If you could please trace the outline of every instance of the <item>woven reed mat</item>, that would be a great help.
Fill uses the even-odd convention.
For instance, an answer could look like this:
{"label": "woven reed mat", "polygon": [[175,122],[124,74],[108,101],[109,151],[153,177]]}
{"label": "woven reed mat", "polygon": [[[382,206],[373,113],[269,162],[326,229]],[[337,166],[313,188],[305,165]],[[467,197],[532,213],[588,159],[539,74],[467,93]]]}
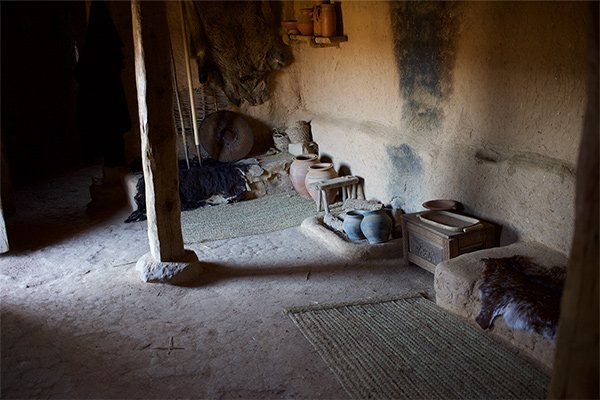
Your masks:
{"label": "woven reed mat", "polygon": [[420,297],[413,297],[394,300],[359,304],[300,308],[288,310],[290,317],[326,362],[352,398],[437,399],[467,398],[472,399],[499,398],[545,398],[549,378],[530,363],[498,344],[481,331],[438,307],[434,302]]}
{"label": "woven reed mat", "polygon": [[300,225],[304,219],[317,214],[315,202],[302,198],[294,192],[279,193],[256,199],[229,204],[214,206],[206,206],[198,209],[182,212],[181,219],[184,243],[193,243],[252,235],[277,231]]}

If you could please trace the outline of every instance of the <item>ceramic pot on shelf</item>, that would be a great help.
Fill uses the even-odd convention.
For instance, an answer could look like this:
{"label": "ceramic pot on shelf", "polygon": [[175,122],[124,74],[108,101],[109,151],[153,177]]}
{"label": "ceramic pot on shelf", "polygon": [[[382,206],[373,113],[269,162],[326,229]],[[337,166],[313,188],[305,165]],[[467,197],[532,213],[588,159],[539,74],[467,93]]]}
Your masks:
{"label": "ceramic pot on shelf", "polygon": [[392,230],[392,220],[387,214],[386,210],[382,209],[380,210],[368,211],[363,214],[363,218],[361,224],[361,230],[369,242],[371,244],[382,243],[388,241]]}
{"label": "ceramic pot on shelf", "polygon": [[298,31],[304,36],[312,36],[313,34],[313,23],[314,22],[311,21],[307,22],[298,22],[297,25]]}
{"label": "ceramic pot on shelf", "polygon": [[314,36],[321,36],[321,8],[323,4],[319,3],[313,7],[313,32]]}
{"label": "ceramic pot on shelf", "polygon": [[292,184],[297,193],[303,198],[310,199],[311,197],[306,188],[305,183],[305,178],[308,171],[308,168],[312,165],[319,163],[319,157],[315,154],[303,154],[295,157],[290,167],[290,171],[289,173]]}
{"label": "ceramic pot on shelf", "polygon": [[347,236],[349,240],[354,241],[358,241],[366,238],[365,237],[361,229],[361,223],[364,217],[364,211],[358,210],[355,210],[346,212],[343,223],[343,229]]}
{"label": "ceramic pot on shelf", "polygon": [[322,4],[320,9],[319,20],[320,36],[325,37],[332,37],[336,36],[337,31],[336,22],[336,13],[334,4]]}
{"label": "ceramic pot on shelf", "polygon": [[[309,187],[311,183],[319,182],[338,177],[338,175],[334,168],[332,163],[317,163],[309,167],[305,180],[305,185],[308,192],[315,202],[317,202],[318,191]],[[338,190],[336,189],[326,190],[326,198],[328,204],[332,204],[336,198]]]}
{"label": "ceramic pot on shelf", "polygon": [[312,22],[313,18],[313,11],[314,11],[313,7],[309,7],[305,8],[300,8],[299,13],[300,11],[300,15],[298,21],[305,22]]}

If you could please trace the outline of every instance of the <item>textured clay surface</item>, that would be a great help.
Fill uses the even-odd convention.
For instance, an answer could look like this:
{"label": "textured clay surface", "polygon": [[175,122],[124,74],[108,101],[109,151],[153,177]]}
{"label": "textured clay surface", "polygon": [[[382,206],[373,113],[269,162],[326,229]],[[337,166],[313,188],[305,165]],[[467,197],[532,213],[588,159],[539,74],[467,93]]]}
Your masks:
{"label": "textured clay surface", "polygon": [[[536,243],[518,242],[508,246],[469,253],[441,263],[436,268],[434,285],[436,296],[436,304],[462,317],[475,324],[475,318],[481,310],[481,301],[479,293],[484,265],[481,259],[486,258],[499,258],[520,255],[528,257],[531,261],[543,266],[566,266],[567,260],[566,256]],[[536,333],[515,330],[507,326],[501,317],[497,317],[494,321],[491,333],[495,336],[509,343],[527,355],[534,358],[546,368],[551,369],[553,363],[555,343]]]}
{"label": "textured clay surface", "polygon": [[18,214],[9,221],[11,252],[0,257],[1,345],[1,398],[347,398],[346,394],[331,371],[285,313],[289,307],[400,295],[424,291],[433,297],[433,276],[417,267],[401,267],[398,260],[374,262],[351,260],[336,255],[321,242],[303,234],[300,227],[267,234],[188,245],[199,257],[205,270],[201,280],[191,287],[142,283],[134,265],[149,249],[145,222],[123,224],[130,210],[124,208],[98,214],[86,213],[91,177],[99,171],[83,170],[78,173],[17,191]]}

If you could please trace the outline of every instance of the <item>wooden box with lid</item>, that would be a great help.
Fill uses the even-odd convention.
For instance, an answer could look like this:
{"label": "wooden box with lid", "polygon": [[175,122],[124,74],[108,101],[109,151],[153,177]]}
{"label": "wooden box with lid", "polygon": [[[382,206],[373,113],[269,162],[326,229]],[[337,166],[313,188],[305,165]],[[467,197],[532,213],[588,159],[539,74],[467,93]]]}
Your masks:
{"label": "wooden box with lid", "polygon": [[437,263],[474,251],[494,247],[496,243],[496,225],[461,214],[445,211],[425,211],[402,215],[402,222],[404,262],[407,264],[411,262],[434,274]]}

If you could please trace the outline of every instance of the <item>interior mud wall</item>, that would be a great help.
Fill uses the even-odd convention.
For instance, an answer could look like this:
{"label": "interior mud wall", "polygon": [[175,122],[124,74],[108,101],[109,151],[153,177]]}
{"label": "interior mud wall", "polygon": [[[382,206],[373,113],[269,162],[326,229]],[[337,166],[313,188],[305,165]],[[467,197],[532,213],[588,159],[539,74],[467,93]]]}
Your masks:
{"label": "interior mud wall", "polygon": [[[365,178],[366,197],[386,202],[396,198],[406,212],[419,211],[423,201],[435,198],[451,198],[462,202],[468,212],[502,224],[502,244],[518,240],[534,240],[564,252],[568,251],[573,230],[575,166],[584,112],[586,35],[590,19],[588,5],[583,3],[479,2],[458,3],[412,2],[347,2],[341,4],[346,41],[337,48],[310,48],[304,43],[292,43],[293,63],[275,76],[273,99],[258,107],[243,107],[243,111],[270,126],[280,126],[299,119],[311,120],[314,139],[319,143],[322,155],[330,157],[338,168],[347,167],[351,173]],[[296,2],[283,10],[289,14],[310,3]]]}

